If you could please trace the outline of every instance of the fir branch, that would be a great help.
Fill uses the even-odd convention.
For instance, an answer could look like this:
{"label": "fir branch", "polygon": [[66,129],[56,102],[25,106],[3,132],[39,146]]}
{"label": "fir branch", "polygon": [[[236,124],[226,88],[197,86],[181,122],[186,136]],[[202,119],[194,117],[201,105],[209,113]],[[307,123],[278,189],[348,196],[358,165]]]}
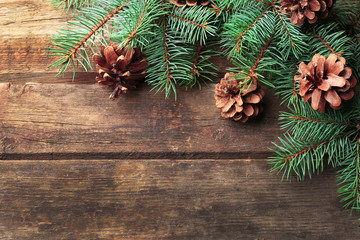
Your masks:
{"label": "fir branch", "polygon": [[307,40],[308,42],[308,37],[304,34],[302,32],[300,27],[291,23],[290,18],[289,18],[280,12],[277,6],[273,5],[273,8],[276,13],[277,19],[276,24],[277,34],[276,39],[280,39],[278,44],[281,50],[281,54],[286,62],[287,58],[288,59],[291,52],[297,59],[308,49]]}
{"label": "fir branch", "polygon": [[[297,93],[298,93],[296,80],[294,76],[293,85],[293,89],[292,94],[293,92],[293,98],[295,98]],[[295,76],[297,72],[298,68],[297,66],[298,64],[298,59],[295,59],[294,68],[294,73],[293,75]]]}
{"label": "fir branch", "polygon": [[207,22],[206,22],[202,24],[198,23],[188,19],[177,16],[169,13],[168,15],[174,18],[176,18],[182,21],[184,21],[191,24],[199,27],[205,29],[209,29],[208,25],[207,27]]}
{"label": "fir branch", "polygon": [[332,18],[336,20],[336,24],[337,22],[343,29],[352,34],[354,32],[356,23],[359,19],[360,5],[358,1],[359,0],[344,1],[346,0],[337,0],[336,5],[333,10],[333,14],[328,18],[330,19]]}
{"label": "fir branch", "polygon": [[299,140],[286,133],[284,136],[286,140],[279,138],[280,142],[282,146],[275,144],[277,149],[273,149],[275,156],[269,159],[270,164],[274,165],[271,171],[283,171],[283,178],[290,179],[293,173],[302,181],[307,174],[311,179],[311,175],[316,172],[323,172],[323,161],[327,155],[329,164],[330,163],[335,167],[340,165],[342,159],[346,157],[345,153],[350,144],[349,138],[347,136],[352,133],[350,132],[343,134],[338,131],[336,135],[330,136],[327,134],[323,134],[322,138],[311,141]]}
{"label": "fir branch", "polygon": [[271,7],[268,7],[249,25],[247,29],[246,29],[242,32],[236,37],[237,42],[236,49],[239,54],[242,44],[244,40],[244,37],[254,26],[265,14],[269,9]]}
{"label": "fir branch", "polygon": [[172,31],[178,33],[177,35],[184,39],[188,43],[194,44],[197,42],[203,45],[207,44],[206,43],[206,39],[210,36],[215,36],[216,32],[214,17],[214,12],[208,9],[201,6],[196,6],[189,8],[181,8],[173,7],[172,12],[168,14],[169,18],[168,26],[171,26]]}
{"label": "fir branch", "polygon": [[275,34],[271,35],[267,43],[266,44],[262,49],[259,56],[250,71],[251,74],[256,75],[255,72],[260,62],[264,56],[264,55],[266,51],[269,47],[271,43],[274,36],[274,35]]}
{"label": "fir branch", "polygon": [[[272,34],[274,31],[274,26],[275,24],[273,14],[268,12],[271,6],[255,8],[252,4],[250,4],[243,8],[233,15],[229,22],[225,24],[223,35],[224,39],[222,40],[225,51],[229,58],[233,57],[237,54],[244,52],[243,50],[244,44],[253,45],[262,41],[266,38],[265,42],[269,37],[268,33]],[[246,50],[248,48],[245,46]]]}
{"label": "fir branch", "polygon": [[61,7],[62,5],[62,11],[65,12],[69,12],[71,8],[72,10],[73,8],[74,12],[75,12],[88,5],[91,1],[92,0],[55,0],[51,2],[51,5],[56,5],[55,8],[57,9]]}
{"label": "fir branch", "polygon": [[297,92],[298,94],[299,83],[294,77],[297,72],[298,66],[298,60],[294,55],[290,55],[287,61],[283,61],[283,64],[281,68],[278,68],[277,74],[270,73],[269,76],[276,88],[276,95],[279,95],[282,99],[281,104],[286,103],[290,105],[297,101],[298,97]]}
{"label": "fir branch", "polygon": [[268,5],[273,5],[277,2],[271,2],[273,3],[269,2],[268,2],[260,0],[249,0],[252,1],[265,4]]}
{"label": "fir branch", "polygon": [[321,143],[316,143],[313,145],[309,147],[305,148],[298,152],[292,154],[288,156],[283,156],[284,158],[284,162],[288,163],[290,162],[297,157],[310,151],[315,150],[323,145],[325,145],[343,136],[337,136],[325,141],[319,142]]}
{"label": "fir branch", "polygon": [[354,124],[349,121],[352,117],[350,114],[355,110],[344,112],[330,109],[324,114],[314,111],[309,104],[305,103],[302,99],[298,99],[298,101],[293,103],[289,113],[285,112],[281,113],[279,118],[282,129],[287,128],[287,132],[290,132],[292,136],[297,139],[306,139],[304,140],[321,138],[324,133],[331,135],[335,135],[338,130],[344,132],[350,130],[354,128]]}
{"label": "fir branch", "polygon": [[156,21],[163,15],[167,13],[161,10],[162,6],[161,2],[157,0],[143,0],[141,1],[133,1],[131,5],[120,15],[116,19],[116,23],[113,27],[113,32],[111,36],[112,40],[120,43],[120,47],[130,46],[131,47],[139,47],[143,48],[147,45],[149,40],[153,34],[153,29],[157,27]]}
{"label": "fir branch", "polygon": [[349,27],[352,29],[354,29],[357,24],[359,23],[360,17],[360,13],[358,13],[358,14],[351,22]]}
{"label": "fir branch", "polygon": [[[146,81],[153,86],[153,89],[157,89],[157,92],[161,91],[165,91],[165,97],[169,97],[172,91],[174,93],[176,99],[176,85],[186,85],[194,80],[190,74],[193,64],[192,60],[190,62],[189,56],[193,49],[188,45],[183,45],[183,41],[178,37],[168,24],[168,14],[163,14],[160,20],[158,28],[154,29],[154,33],[147,46],[145,52],[149,65],[147,72],[148,72]],[[162,1],[163,7],[163,12],[166,13],[169,8],[170,10],[171,5]]]}
{"label": "fir branch", "polygon": [[166,74],[167,88],[169,88],[172,82],[172,77],[170,73],[170,61],[168,45],[167,41],[166,24],[166,17],[164,14],[163,19],[163,40],[165,56],[166,70]]}
{"label": "fir branch", "polygon": [[218,7],[213,3],[212,2],[211,7],[214,9],[210,10],[216,12],[216,17],[217,17],[222,13],[220,12],[227,11],[233,11],[233,8],[229,7],[230,8],[222,8],[222,9]]}
{"label": "fir branch", "polygon": [[360,210],[360,139],[358,136],[352,145],[352,146],[349,150],[347,158],[343,161],[342,165],[344,168],[338,171],[338,179],[341,186],[338,190],[340,196],[342,196],[341,202],[345,202],[344,207],[349,209],[349,207],[353,210]]}
{"label": "fir branch", "polygon": [[276,156],[270,158],[269,163],[273,165],[272,170],[283,171],[283,177],[290,178],[291,173],[295,173],[299,179],[303,179],[307,173],[311,178],[311,173],[322,171],[323,159],[327,158],[330,165],[337,166],[342,165],[349,155],[349,149],[352,149],[353,140],[359,133],[359,129],[356,125],[360,117],[360,112],[359,99],[355,99],[348,104],[344,109],[338,110],[329,109],[326,113],[322,114],[315,111],[306,103],[301,100],[297,101],[290,110],[290,112],[283,112],[280,116],[281,128],[287,128],[284,139],[280,138],[280,145],[275,144],[276,149],[272,149]]}
{"label": "fir branch", "polygon": [[134,28],[134,29],[128,36],[125,41],[125,44],[123,45],[127,46],[133,39],[137,33],[137,29],[138,30],[140,26],[143,21],[145,13],[147,9],[147,4],[148,2],[146,1],[145,5],[139,17],[139,19],[135,27]]}
{"label": "fir branch", "polygon": [[343,52],[339,52],[341,53],[336,52],[327,42],[325,39],[323,39],[317,34],[312,30],[310,30],[313,35],[322,43],[323,43],[325,47],[329,49],[332,53],[339,57],[343,54],[345,53]]}
{"label": "fir branch", "polygon": [[331,121],[327,121],[316,119],[308,118],[297,116],[291,116],[289,117],[293,119],[297,122],[305,122],[322,123],[338,125],[341,125],[350,128],[356,128],[356,126],[350,125],[346,123],[340,122]]}
{"label": "fir branch", "polygon": [[211,61],[211,58],[218,55],[218,54],[213,48],[216,43],[215,39],[211,39],[207,41],[207,46],[200,45],[196,46],[192,46],[192,54],[189,54],[189,61],[192,60],[193,64],[190,73],[191,77],[190,81],[184,82],[182,83],[186,86],[192,87],[198,84],[201,88],[201,83],[207,81],[212,81],[211,77],[215,76],[217,71],[218,71],[218,67]]}
{"label": "fir branch", "polygon": [[[230,68],[229,71],[234,72],[238,79],[246,79],[243,84],[248,84],[247,80],[248,81],[252,81],[254,78],[267,85],[273,87],[275,87],[273,83],[266,79],[272,79],[270,78],[266,78],[262,75],[264,72],[269,73],[276,75],[278,74],[278,70],[276,70],[276,66],[277,67],[283,68],[282,60],[275,46],[270,45],[273,41],[274,33],[274,29],[267,30],[273,32],[262,32],[262,38],[267,37],[266,41],[263,39],[259,39],[259,42],[255,43],[247,42],[243,47],[242,55],[238,54],[233,56],[231,59],[232,63],[237,67],[235,68]],[[258,48],[257,45],[262,45],[262,48]]]}
{"label": "fir branch", "polygon": [[351,49],[352,44],[351,43],[351,38],[347,37],[344,31],[339,31],[338,28],[339,26],[336,24],[325,24],[320,27],[316,26],[310,29],[310,40],[309,45],[312,46],[312,56],[316,53],[327,56],[332,53],[346,58],[350,58],[352,54]]}
{"label": "fir branch", "polygon": [[354,36],[357,41],[360,42],[360,35],[359,37],[357,33],[354,33]]}
{"label": "fir branch", "polygon": [[[263,8],[265,4],[266,5],[271,5],[272,3],[267,4],[267,2],[263,2],[259,0],[253,0],[255,1],[249,0],[220,0],[216,1],[212,1],[212,11],[216,12],[216,17],[218,18],[222,18],[223,22],[228,22],[233,15],[238,13],[241,9],[246,8],[253,6],[254,9],[261,8]],[[222,25],[220,25],[219,28],[222,28]],[[278,0],[274,0],[272,1],[276,1]]]}
{"label": "fir branch", "polygon": [[80,64],[88,72],[88,68],[92,68],[89,56],[85,47],[89,47],[92,52],[99,51],[95,39],[99,41],[102,44],[106,45],[106,40],[104,34],[107,30],[106,24],[114,18],[125,6],[130,0],[116,0],[110,3],[104,0],[96,0],[91,7],[85,8],[75,15],[77,21],[69,22],[70,26],[64,29],[62,29],[51,39],[54,39],[47,50],[50,55],[62,56],[59,60],[48,66],[51,67],[59,67],[59,74],[63,73],[67,68],[71,62],[74,67],[74,76],[75,74],[75,63]]}
{"label": "fir branch", "polygon": [[84,46],[85,42],[86,42],[100,29],[113,17],[120,11],[124,8],[125,4],[129,2],[131,0],[127,0],[123,3],[116,9],[112,12],[107,15],[102,21],[98,22],[84,38],[66,55],[68,55],[67,58],[74,58],[73,55],[75,55],[78,50],[82,47]]}
{"label": "fir branch", "polygon": [[285,23],[285,21],[283,17],[281,15],[278,8],[276,7],[274,7],[275,10],[280,19],[283,26],[284,27],[288,37],[289,37],[290,42],[292,47],[295,48],[296,48],[296,46],[294,42],[294,40],[293,40],[288,28],[287,27]]}
{"label": "fir branch", "polygon": [[200,43],[197,49],[196,54],[193,65],[192,69],[190,74],[193,75],[200,75],[197,69],[198,62],[200,57],[200,54],[202,50],[205,47],[202,45]]}

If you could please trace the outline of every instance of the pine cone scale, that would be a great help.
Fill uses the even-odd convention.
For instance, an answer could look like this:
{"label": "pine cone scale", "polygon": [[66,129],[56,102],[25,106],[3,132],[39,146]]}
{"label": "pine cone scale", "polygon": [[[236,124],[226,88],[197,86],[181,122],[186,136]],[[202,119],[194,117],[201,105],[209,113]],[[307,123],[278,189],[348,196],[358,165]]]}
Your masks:
{"label": "pine cone scale", "polygon": [[100,76],[96,78],[97,82],[102,86],[108,86],[114,89],[109,98],[114,98],[118,97],[121,93],[126,93],[128,89],[134,89],[139,80],[143,79],[145,76],[145,70],[147,66],[146,60],[141,57],[141,52],[136,48],[119,48],[119,44],[115,43],[111,43],[105,47],[101,46],[100,53],[103,55],[95,54],[93,55],[93,59],[96,64],[96,69]]}
{"label": "pine cone scale", "polygon": [[249,117],[253,115],[254,113],[255,112],[253,107],[251,106],[253,105],[248,104],[244,104],[243,111],[247,117],[248,115]]}
{"label": "pine cone scale", "polygon": [[200,5],[205,6],[209,4],[210,2],[210,0],[169,0],[171,3],[179,7],[182,7],[186,5],[190,7],[197,5]]}
{"label": "pine cone scale", "polygon": [[249,103],[255,104],[260,102],[261,101],[261,97],[259,95],[253,94],[249,94],[244,98],[244,102]]}
{"label": "pine cone scale", "polygon": [[304,62],[300,63],[299,68],[300,75],[296,75],[294,79],[300,82],[300,96],[302,96],[305,102],[309,101],[311,98],[311,105],[313,109],[323,113],[325,112],[325,108],[326,102],[332,109],[341,109],[343,101],[347,101],[354,97],[354,93],[353,89],[357,82],[352,70],[350,67],[345,67],[346,60],[345,59],[334,54],[329,55],[327,58],[318,54],[313,56],[313,60],[306,65]]}
{"label": "pine cone scale", "polygon": [[323,82],[319,85],[318,86],[319,89],[323,91],[328,91],[331,87],[329,83],[327,82],[329,81],[321,81]]}
{"label": "pine cone scale", "polygon": [[147,66],[147,63],[145,59],[143,59],[143,60],[135,62],[129,65],[129,71],[132,72],[136,72],[144,70]]}
{"label": "pine cone scale", "polygon": [[325,100],[331,104],[331,105],[336,107],[340,106],[342,102],[341,99],[337,93],[334,89],[332,89],[330,90],[325,92],[324,95]]}
{"label": "pine cone scale", "polygon": [[342,87],[346,84],[346,80],[342,77],[340,77],[332,73],[328,74],[327,80],[332,87]]}
{"label": "pine cone scale", "polygon": [[256,78],[251,79],[251,82],[244,82],[250,79],[235,79],[236,75],[232,73],[226,73],[223,79],[216,85],[215,89],[215,93],[216,107],[221,110],[221,116],[225,118],[231,118],[236,121],[240,120],[243,122],[245,122],[252,118],[256,117],[262,110],[260,103],[265,93],[262,89],[258,86]]}
{"label": "pine cone scale", "polygon": [[311,103],[312,107],[314,110],[318,110],[319,108],[320,103],[322,95],[322,91],[318,89],[315,89],[312,94],[311,99],[312,99]]}
{"label": "pine cone scale", "polygon": [[281,0],[281,4],[280,11],[284,14],[291,14],[291,22],[299,26],[302,26],[306,20],[311,24],[316,23],[319,18],[326,18],[331,10],[333,5],[333,1],[315,0]]}
{"label": "pine cone scale", "polygon": [[357,82],[357,81],[354,75],[352,75],[352,77],[350,79],[351,88],[354,88],[356,86]]}
{"label": "pine cone scale", "polygon": [[243,105],[237,104],[235,104],[236,111],[239,112],[243,111],[244,108]]}
{"label": "pine cone scale", "polygon": [[223,106],[221,110],[224,112],[228,112],[235,102],[236,102],[235,99],[231,98],[230,97],[224,106]]}
{"label": "pine cone scale", "polygon": [[351,87],[351,85],[349,81],[346,81],[346,83],[343,87],[337,88],[337,92],[344,92],[348,91]]}
{"label": "pine cone scale", "polygon": [[113,65],[117,62],[118,55],[116,53],[113,47],[109,46],[107,46],[104,51],[105,58],[107,63],[112,66]]}
{"label": "pine cone scale", "polygon": [[130,73],[126,76],[123,75],[125,79],[130,81],[131,80],[135,81],[140,80],[145,78],[146,74],[145,72],[139,73],[132,73],[128,72]]}
{"label": "pine cone scale", "polygon": [[342,71],[340,75],[344,78],[347,79],[349,79],[352,75],[352,69],[349,67],[345,67],[343,71]]}
{"label": "pine cone scale", "polygon": [[321,9],[321,5],[319,1],[315,0],[309,0],[308,2],[311,10],[314,11],[319,11]]}
{"label": "pine cone scale", "polygon": [[332,55],[329,55],[325,62],[325,68],[327,69],[331,69],[337,60],[337,56],[334,54],[330,54]]}
{"label": "pine cone scale", "polygon": [[355,93],[353,89],[349,89],[348,91],[344,92],[339,92],[339,95],[342,100],[346,101],[350,100],[354,97]]}

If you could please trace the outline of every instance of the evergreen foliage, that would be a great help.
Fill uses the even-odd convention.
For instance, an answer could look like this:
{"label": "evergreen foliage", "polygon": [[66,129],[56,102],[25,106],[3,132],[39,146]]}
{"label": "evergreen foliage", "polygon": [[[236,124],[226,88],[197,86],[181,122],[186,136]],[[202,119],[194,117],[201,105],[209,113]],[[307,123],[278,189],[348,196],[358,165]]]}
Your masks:
{"label": "evergreen foliage", "polygon": [[359,186],[360,182],[360,102],[359,93],[340,110],[327,109],[324,114],[314,111],[309,104],[304,102],[299,95],[299,82],[294,80],[294,75],[299,74],[298,67],[301,62],[308,63],[316,53],[326,56],[333,54],[346,58],[346,65],[351,67],[356,78],[360,82],[360,5],[358,0],[337,0],[330,17],[313,25],[298,26],[291,23],[290,18],[280,11],[280,0],[213,0],[208,6],[176,7],[167,0],[83,0],[73,1],[57,0],[52,3],[67,9],[71,6],[78,10],[73,14],[76,21],[72,21],[55,35],[49,49],[49,54],[57,55],[61,58],[50,66],[59,67],[59,73],[63,73],[69,66],[81,65],[85,70],[90,70],[92,65],[89,54],[99,52],[100,46],[108,44],[109,40],[117,42],[122,46],[139,47],[147,57],[148,65],[146,82],[152,85],[155,92],[164,91],[166,97],[176,93],[177,86],[192,87],[210,79],[209,76],[216,74],[217,68],[210,60],[212,56],[220,54],[214,46],[222,45],[222,53],[233,63],[234,67],[229,69],[239,78],[246,79],[243,84],[256,80],[275,88],[283,103],[287,104],[289,111],[280,114],[281,127],[287,130],[273,150],[274,156],[268,162],[273,165],[272,170],[282,172],[283,178],[290,179],[294,175],[301,180],[308,176],[322,172],[325,164],[341,168],[338,172],[339,190],[344,206],[359,210],[360,206]]}
{"label": "evergreen foliage", "polygon": [[72,9],[76,12],[77,10],[82,8],[86,5],[90,3],[90,0],[55,0],[50,3],[53,5],[55,5],[56,8],[58,8],[62,7],[62,10],[68,12]]}

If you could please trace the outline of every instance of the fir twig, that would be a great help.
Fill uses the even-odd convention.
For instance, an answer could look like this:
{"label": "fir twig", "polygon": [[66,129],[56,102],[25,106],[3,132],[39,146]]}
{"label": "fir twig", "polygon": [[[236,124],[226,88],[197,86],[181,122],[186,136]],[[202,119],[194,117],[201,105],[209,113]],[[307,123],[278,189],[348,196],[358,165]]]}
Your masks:
{"label": "fir twig", "polygon": [[51,55],[62,56],[59,60],[48,66],[51,67],[59,67],[59,74],[63,73],[67,68],[71,62],[74,68],[74,76],[75,74],[75,64],[79,64],[87,71],[92,68],[89,56],[85,47],[89,47],[92,52],[96,52],[95,49],[99,50],[95,41],[95,39],[99,41],[101,44],[105,45],[107,41],[104,37],[104,34],[100,34],[98,38],[96,38],[98,33],[102,31],[107,31],[106,24],[120,11],[121,11],[130,0],[116,0],[111,4],[103,0],[98,0],[95,5],[85,8],[75,15],[75,17],[78,21],[69,22],[70,26],[66,29],[62,29],[54,36],[51,44],[47,51]]}

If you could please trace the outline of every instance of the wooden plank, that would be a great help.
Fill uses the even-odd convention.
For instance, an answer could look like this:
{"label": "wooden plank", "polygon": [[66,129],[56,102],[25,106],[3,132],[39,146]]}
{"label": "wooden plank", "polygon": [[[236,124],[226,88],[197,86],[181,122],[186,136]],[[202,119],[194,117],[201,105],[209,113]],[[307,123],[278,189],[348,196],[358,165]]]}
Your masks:
{"label": "wooden plank", "polygon": [[280,182],[280,176],[268,172],[269,165],[264,161],[255,161],[250,159],[220,161],[222,160],[102,160],[82,161],[78,160],[52,161],[1,161],[0,174],[0,233],[1,239],[165,239],[345,239],[360,239],[360,233],[356,218],[343,209],[337,198],[335,172],[329,168],[325,173],[304,182]]}
{"label": "wooden plank", "polygon": [[17,73],[40,72],[46,72],[51,71],[45,67],[50,63],[54,61],[56,57],[45,56],[45,48],[49,45],[51,36],[64,25],[71,15],[61,14],[61,10],[54,10],[54,6],[50,6],[51,0],[18,0],[8,1],[0,0],[0,24],[2,31],[0,39],[0,73],[3,79],[6,75]]}
{"label": "wooden plank", "polygon": [[[0,25],[2,32],[0,39],[0,82],[24,83],[25,79],[31,79],[32,82],[51,83],[61,83],[66,82],[68,83],[72,81],[72,69],[68,70],[64,77],[60,78],[55,77],[57,69],[50,69],[46,66],[59,59],[57,57],[45,55],[45,50],[49,45],[51,41],[51,36],[55,34],[57,30],[66,26],[66,22],[72,18],[70,14],[61,13],[61,10],[54,10],[54,6],[51,5],[51,0],[16,0],[10,1],[0,0]],[[95,78],[94,72],[86,74],[82,68],[77,68],[76,83],[93,83]],[[215,60],[221,69],[221,74],[223,75],[225,67],[229,65],[225,58]]]}
{"label": "wooden plank", "polygon": [[156,95],[146,86],[115,101],[108,100],[109,90],[102,88],[97,85],[43,84],[28,83],[23,85],[5,84],[0,84],[0,137],[2,141],[0,152],[3,159],[20,158],[71,158],[75,157],[86,158],[102,157],[109,158],[159,158],[174,157],[181,158],[185,157],[194,158],[237,158],[242,157],[263,158],[269,155],[268,148],[281,132],[277,124],[279,105],[279,100],[269,92],[265,99],[265,111],[262,118],[248,124],[222,119],[213,99],[213,85],[202,90],[194,89],[187,92],[179,91],[178,101],[171,99],[166,101],[162,94]]}

